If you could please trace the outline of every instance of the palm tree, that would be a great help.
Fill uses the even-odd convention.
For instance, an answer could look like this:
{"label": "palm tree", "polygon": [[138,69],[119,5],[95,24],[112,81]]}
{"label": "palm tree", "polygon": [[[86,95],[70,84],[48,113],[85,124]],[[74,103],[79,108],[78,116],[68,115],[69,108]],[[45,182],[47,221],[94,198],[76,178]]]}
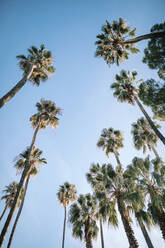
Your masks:
{"label": "palm tree", "polygon": [[38,133],[40,129],[45,129],[48,125],[54,128],[56,128],[60,120],[56,117],[61,113],[61,109],[57,108],[55,103],[54,102],[41,99],[41,103],[37,103],[36,105],[38,112],[31,117],[30,120],[32,124],[32,127],[35,129],[30,147],[29,148],[29,153],[27,158],[25,167],[22,173],[15,198],[11,209],[7,219],[1,233],[0,238],[0,247],[2,247],[3,242],[9,226],[13,215],[14,214],[17,203],[24,181],[32,167],[30,163],[30,159],[33,147]]}
{"label": "palm tree", "polygon": [[[2,191],[4,194],[1,198],[1,200],[5,200],[5,207],[3,211],[1,216],[0,217],[0,221],[1,221],[7,209],[12,207],[13,201],[16,194],[17,189],[18,185],[16,182],[13,182],[7,186],[6,185],[6,189]],[[20,201],[21,199],[20,197],[17,205],[18,206],[20,205]]]}
{"label": "palm tree", "polygon": [[4,106],[11,98],[15,96],[15,95],[25,84],[28,81],[32,82],[33,86],[34,85],[40,86],[40,81],[46,81],[51,74],[54,73],[55,69],[53,65],[53,59],[50,51],[45,49],[44,45],[41,45],[39,49],[38,50],[35,46],[31,46],[28,50],[29,54],[27,56],[21,55],[17,56],[17,59],[19,59],[19,65],[21,70],[23,70],[23,78],[6,94],[1,98],[0,99],[0,108]]}
{"label": "palm tree", "polygon": [[132,161],[132,164],[128,166],[127,173],[130,176],[131,180],[134,180],[136,185],[140,185],[143,189],[146,195],[147,199],[149,199],[149,201],[148,205],[151,212],[153,218],[155,222],[157,222],[161,230],[163,238],[165,239],[165,217],[164,206],[165,208],[164,198],[162,193],[164,188],[165,180],[164,175],[165,177],[165,170],[163,164],[161,160],[157,158],[151,161],[150,162],[149,155],[148,157],[143,160],[143,159],[135,157]]}
{"label": "palm tree", "polygon": [[69,216],[69,220],[72,225],[72,233],[73,237],[78,238],[81,240],[84,240],[86,244],[86,248],[91,248],[93,247],[92,243],[92,239],[97,239],[98,229],[96,222],[96,215],[95,217],[97,203],[95,198],[89,194],[85,194],[87,195],[80,195],[77,200],[76,203],[72,204],[70,209]]}
{"label": "palm tree", "polygon": [[67,182],[66,182],[62,185],[61,185],[57,194],[58,199],[63,207],[64,207],[64,218],[63,235],[62,248],[64,248],[65,235],[66,221],[66,209],[70,202],[74,202],[76,198],[76,194],[77,192],[74,184],[70,184]]}
{"label": "palm tree", "polygon": [[[120,73],[120,75],[117,74],[115,78],[116,80],[111,86],[112,89],[114,89],[114,96],[117,97],[118,101],[123,102],[127,102],[130,104],[134,105],[135,103],[136,102],[142,112],[147,120],[150,126],[158,137],[163,143],[165,146],[165,138],[160,132],[156,126],[143,107],[138,98],[138,91],[133,85],[137,75],[137,73],[138,72],[134,71],[132,73],[122,70]],[[136,82],[139,83],[137,82],[142,81],[140,80]]]}
{"label": "palm tree", "polygon": [[[153,226],[154,222],[153,219],[150,213],[145,211],[144,209],[145,207],[145,193],[142,186],[135,183],[135,182],[130,176],[128,172],[128,176],[129,175],[127,178],[127,169],[125,172],[125,178],[129,179],[128,180],[128,184],[132,184],[135,191],[137,190],[140,194],[141,201],[141,205],[139,208],[139,205],[132,203],[131,206],[127,207],[131,210],[132,210],[135,215],[137,221],[143,234],[145,240],[148,246],[148,248],[154,248],[148,233],[146,228],[145,225],[146,224],[149,230],[152,224]],[[130,179],[130,183],[129,181]]]}
{"label": "palm tree", "polygon": [[[147,146],[148,148],[148,149],[153,151],[156,157],[159,158],[159,156],[154,146],[156,146],[158,141],[158,138],[153,131],[150,126],[147,120],[146,121],[143,117],[139,119],[138,118],[137,122],[132,124],[132,131],[131,131],[133,135],[133,141],[136,149],[139,150],[142,148],[143,148],[143,153],[147,152],[146,151]],[[160,126],[156,124],[155,123],[156,128],[160,128]]]}
{"label": "palm tree", "polygon": [[[23,196],[21,202],[16,218],[12,229],[7,247],[8,248],[10,248],[13,237],[18,221],[21,214],[24,203],[25,198],[29,182],[31,176],[35,176],[38,174],[39,170],[39,166],[42,164],[47,164],[46,159],[44,158],[40,158],[43,152],[36,147],[34,145],[31,154],[30,161],[31,169],[27,175],[25,183],[25,186]],[[29,148],[28,148],[22,153],[20,153],[20,154],[16,161],[15,166],[16,167],[18,172],[22,172],[25,167],[29,152]]]}
{"label": "palm tree", "polygon": [[105,22],[107,23],[102,26],[102,33],[97,35],[97,40],[95,43],[97,46],[95,55],[101,57],[105,60],[107,64],[112,64],[116,63],[118,65],[124,61],[124,59],[128,59],[129,57],[129,52],[134,53],[138,53],[139,51],[138,49],[134,47],[135,43],[136,43],[142,40],[151,39],[153,38],[156,39],[165,35],[165,32],[151,32],[151,33],[127,40],[127,37],[134,37],[135,35],[136,28],[135,28],[131,30],[127,23],[121,18],[119,18],[119,21],[113,21],[111,25],[108,21]]}
{"label": "palm tree", "polygon": [[100,196],[100,192],[96,191],[98,192],[94,192],[94,197],[95,195],[98,203],[97,206],[97,214],[96,212],[97,219],[99,222],[100,228],[101,246],[102,248],[106,247],[104,245],[103,225],[104,222],[108,221],[108,225],[112,225],[116,227],[118,226],[117,214],[115,208],[114,203],[110,201],[106,198],[105,199],[105,195]]}
{"label": "palm tree", "polygon": [[[98,222],[99,220],[100,226],[101,246],[103,248],[104,248],[104,244],[103,229],[103,222],[105,223],[108,219],[108,224],[117,227],[118,225],[117,213],[116,212],[114,202],[111,201],[107,198],[106,198],[105,194],[100,191],[100,187],[98,191],[96,188],[92,188],[94,192],[94,196],[97,200],[97,212],[96,214]],[[88,173],[87,174],[87,179],[89,182],[92,177],[92,174]]]}
{"label": "palm tree", "polygon": [[135,248],[139,247],[136,239],[134,235],[134,232],[131,226],[131,220],[127,206],[128,203],[135,204],[140,206],[141,197],[138,191],[132,190],[131,183],[130,181],[129,184],[129,189],[128,186],[128,181],[126,177],[125,179],[125,174],[121,166],[119,165],[118,165],[115,170],[110,164],[104,164],[101,166],[98,164],[94,164],[90,167],[90,171],[87,175],[87,179],[90,184],[91,184],[95,191],[99,192],[105,197],[103,198],[108,198],[112,203],[113,201],[114,206],[117,205],[124,227],[130,246],[130,247]]}
{"label": "palm tree", "polygon": [[119,130],[115,130],[112,128],[106,129],[106,128],[102,130],[101,137],[100,137],[97,143],[97,146],[103,148],[101,149],[105,150],[107,156],[108,156],[112,153],[114,153],[117,163],[117,164],[121,165],[119,158],[119,155],[118,150],[121,148],[123,148],[123,138],[122,134]]}

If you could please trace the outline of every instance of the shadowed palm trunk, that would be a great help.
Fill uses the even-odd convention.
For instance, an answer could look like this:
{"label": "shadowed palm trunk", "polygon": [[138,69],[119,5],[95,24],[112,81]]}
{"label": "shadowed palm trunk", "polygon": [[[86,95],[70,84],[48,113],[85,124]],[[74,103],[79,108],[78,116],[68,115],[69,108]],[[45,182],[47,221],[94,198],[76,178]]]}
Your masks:
{"label": "shadowed palm trunk", "polygon": [[156,33],[151,33],[139,36],[135,38],[124,41],[123,44],[127,44],[136,43],[142,40],[150,39],[154,38],[165,37],[165,32],[154,32]]}
{"label": "shadowed palm trunk", "polygon": [[138,222],[144,237],[147,244],[148,248],[154,248],[154,247],[151,241],[145,226],[143,222],[144,221],[142,221],[137,218]]}
{"label": "shadowed palm trunk", "polygon": [[17,190],[16,195],[14,199],[13,203],[8,216],[1,233],[0,238],[0,247],[2,247],[5,237],[6,234],[10,224],[16,208],[17,206],[20,195],[25,179],[27,176],[30,170],[32,165],[30,165],[30,158],[31,154],[36,138],[37,134],[39,130],[40,125],[40,121],[35,131],[33,136],[31,145],[29,149],[29,154],[27,160],[26,165],[22,174]]}
{"label": "shadowed palm trunk", "polygon": [[86,248],[93,248],[92,241],[92,237],[91,233],[90,233],[86,235]]}
{"label": "shadowed palm trunk", "polygon": [[66,206],[64,206],[64,222],[63,231],[63,235],[62,248],[64,248],[65,235],[66,221]]}
{"label": "shadowed palm trunk", "polygon": [[7,204],[6,205],[2,214],[0,217],[0,221],[1,221],[8,207]]}
{"label": "shadowed palm trunk", "polygon": [[0,108],[4,106],[7,102],[11,100],[11,98],[15,96],[15,95],[25,84],[30,78],[32,74],[34,69],[34,65],[31,64],[29,70],[25,76],[13,87],[10,91],[1,98],[0,99]]}
{"label": "shadowed palm trunk", "polygon": [[100,216],[100,228],[101,242],[101,247],[104,248],[104,242],[103,231],[102,222],[102,218]]}
{"label": "shadowed palm trunk", "polygon": [[146,118],[149,124],[157,136],[163,143],[165,146],[165,138],[161,133],[156,127],[151,119],[145,110],[140,102],[136,96],[134,98],[137,104]]}
{"label": "shadowed palm trunk", "polygon": [[138,248],[139,246],[137,241],[134,235],[134,232],[126,216],[124,215],[122,207],[120,201],[119,196],[117,200],[117,201],[119,213],[120,213],[121,217],[124,227],[127,237],[129,242],[130,248]]}
{"label": "shadowed palm trunk", "polygon": [[24,203],[27,190],[28,184],[29,183],[30,175],[29,175],[26,180],[25,187],[24,191],[23,196],[20,207],[19,208],[15,221],[10,235],[9,241],[7,247],[8,248],[10,248],[13,237],[16,227],[17,224],[22,211],[22,210]]}
{"label": "shadowed palm trunk", "polygon": [[85,236],[86,244],[86,248],[93,248],[92,241],[92,236],[91,232],[88,231],[90,223],[90,218],[89,216],[85,226]]}

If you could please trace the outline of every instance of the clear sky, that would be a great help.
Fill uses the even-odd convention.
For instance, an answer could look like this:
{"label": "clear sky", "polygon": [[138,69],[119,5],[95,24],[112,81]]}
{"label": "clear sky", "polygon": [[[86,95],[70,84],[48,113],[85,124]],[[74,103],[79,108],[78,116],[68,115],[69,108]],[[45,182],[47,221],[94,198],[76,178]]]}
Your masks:
{"label": "clear sky", "polygon": [[[56,105],[63,109],[63,114],[60,118],[59,127],[55,130],[49,128],[39,132],[36,144],[49,163],[42,167],[39,174],[36,178],[32,178],[29,186],[25,203],[19,223],[13,241],[13,248],[57,248],[61,246],[63,223],[63,209],[57,200],[56,195],[59,186],[66,181],[75,184],[79,193],[88,193],[90,189],[85,176],[92,162],[110,162],[117,165],[112,155],[108,160],[103,152],[95,146],[103,128],[113,127],[122,131],[125,139],[124,143],[125,147],[120,153],[123,166],[128,165],[134,156],[143,156],[142,151],[136,151],[133,147],[131,133],[131,124],[137,120],[142,115],[138,107],[125,104],[118,103],[113,96],[109,86],[113,83],[115,74],[119,73],[121,69],[137,70],[139,78],[148,79],[152,77],[157,78],[156,72],[149,70],[147,66],[141,62],[143,55],[143,50],[148,41],[142,41],[137,47],[142,50],[140,54],[131,56],[129,61],[118,67],[113,65],[110,69],[101,58],[94,58],[96,35],[100,32],[101,26],[107,20],[111,21],[123,17],[133,27],[137,27],[137,35],[148,33],[153,25],[164,21],[165,5],[165,0],[140,0],[136,1],[128,0],[60,0],[27,0],[0,0],[1,59],[0,63],[1,73],[0,96],[4,94],[15,85],[22,76],[15,55],[26,54],[26,49],[33,45],[38,46],[43,43],[55,56],[55,62],[56,72],[51,79],[37,87],[28,82],[21,90],[0,112],[1,127],[0,142],[1,155],[0,160],[1,167],[0,182],[0,190],[13,181],[19,179],[13,166],[15,157],[27,147],[31,142],[33,131],[28,118],[36,112],[35,104],[42,98],[54,101]],[[108,228],[105,224],[104,228],[105,236],[105,247],[115,247],[128,248],[128,241],[122,226],[115,230],[112,227]],[[67,224],[65,248],[77,248],[86,247],[83,243],[71,237],[71,226]],[[151,238],[155,247],[163,248],[164,244],[159,229],[154,227],[151,232]],[[147,248],[140,230],[134,222],[135,233],[141,248]],[[162,158],[164,154],[164,146],[160,142],[157,149]],[[100,248],[100,236],[93,247]],[[0,211],[4,208],[4,203],[0,202]],[[165,126],[162,122],[162,133],[165,133]],[[148,112],[152,116],[151,110],[146,108]],[[4,221],[0,226],[2,228]],[[9,236],[9,230],[6,240]]]}

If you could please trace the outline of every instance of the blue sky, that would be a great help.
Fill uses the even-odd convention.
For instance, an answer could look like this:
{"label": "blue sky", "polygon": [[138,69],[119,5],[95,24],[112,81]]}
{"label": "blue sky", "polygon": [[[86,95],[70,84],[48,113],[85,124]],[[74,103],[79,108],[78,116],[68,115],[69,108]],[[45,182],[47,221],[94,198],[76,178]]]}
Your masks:
{"label": "blue sky", "polygon": [[[79,193],[88,193],[90,189],[85,177],[92,162],[110,162],[116,166],[113,156],[107,159],[104,153],[95,146],[103,128],[113,127],[122,131],[125,139],[124,143],[125,147],[120,153],[123,166],[128,165],[134,156],[143,156],[142,152],[134,149],[132,144],[131,129],[131,124],[143,115],[138,108],[125,104],[118,103],[109,87],[114,80],[115,74],[124,69],[132,71],[137,70],[139,78],[148,79],[152,77],[157,78],[156,72],[149,70],[147,66],[141,62],[143,55],[143,50],[148,41],[143,41],[137,45],[141,53],[130,57],[129,61],[118,67],[113,65],[110,69],[101,58],[94,58],[96,36],[99,32],[106,19],[110,21],[123,17],[133,27],[137,27],[137,35],[148,33],[153,25],[164,21],[165,2],[161,0],[132,1],[96,0],[67,0],[28,1],[16,0],[1,0],[0,7],[1,53],[0,67],[1,71],[1,78],[0,95],[3,95],[18,82],[22,75],[15,55],[26,54],[26,49],[33,45],[38,46],[43,43],[55,56],[55,62],[56,72],[51,79],[37,87],[28,82],[14,98],[1,110],[1,140],[0,145],[1,153],[0,162],[1,166],[0,185],[0,190],[14,180],[19,180],[13,165],[13,159],[30,144],[33,133],[29,120],[30,116],[36,112],[35,104],[42,98],[54,101],[56,105],[63,109],[59,127],[55,130],[49,128],[39,133],[36,144],[49,163],[42,167],[38,176],[31,179],[23,211],[13,241],[13,248],[29,248],[61,247],[63,218],[63,209],[58,202],[56,196],[59,185],[63,184],[66,180],[75,184]],[[127,248],[128,242],[122,226],[117,230],[105,227],[105,246],[114,248],[118,247]],[[68,223],[65,248],[77,248],[86,247],[83,243],[72,238],[70,225]],[[151,237],[155,247],[163,247],[160,230],[156,228],[151,230]],[[141,248],[147,247],[139,229],[134,222],[135,233]],[[163,156],[164,146],[159,142],[157,150]],[[99,237],[94,247],[100,247]],[[165,133],[165,124],[161,123],[163,133]],[[152,116],[151,110],[146,108],[148,112]],[[1,211],[5,204],[1,202]],[[10,231],[10,229],[6,238],[7,242]],[[2,221],[0,227],[4,226]]]}

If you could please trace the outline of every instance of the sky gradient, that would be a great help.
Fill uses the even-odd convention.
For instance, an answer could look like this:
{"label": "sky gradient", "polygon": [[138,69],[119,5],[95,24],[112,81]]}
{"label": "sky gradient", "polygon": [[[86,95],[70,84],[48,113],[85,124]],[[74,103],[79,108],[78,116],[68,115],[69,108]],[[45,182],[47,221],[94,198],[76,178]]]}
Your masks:
{"label": "sky gradient", "polygon": [[[1,76],[0,97],[8,92],[22,77],[22,73],[19,68],[16,56],[20,54],[26,54],[26,50],[32,45],[38,47],[43,43],[48,50],[51,50],[54,57],[56,72],[51,79],[37,87],[28,82],[15,97],[0,110],[1,129],[0,142],[1,155],[0,160],[1,167],[0,182],[0,191],[14,180],[19,180],[19,176],[16,176],[16,171],[13,167],[15,158],[31,143],[33,131],[28,118],[36,112],[35,104],[42,98],[54,101],[62,110],[62,116],[60,116],[59,127],[55,130],[48,128],[38,134],[36,145],[43,151],[43,155],[47,160],[48,164],[41,167],[39,175],[31,179],[22,213],[13,241],[12,248],[60,248],[62,239],[63,217],[63,209],[57,200],[56,194],[59,186],[66,181],[75,184],[79,194],[85,194],[91,191],[85,176],[92,162],[109,162],[116,165],[113,155],[107,158],[104,153],[95,146],[103,128],[112,128],[122,130],[124,137],[124,148],[120,153],[120,158],[124,167],[131,163],[134,156],[144,157],[141,151],[136,151],[133,147],[131,132],[131,124],[143,115],[137,106],[131,106],[125,103],[118,103],[110,89],[110,85],[114,80],[115,75],[123,69],[138,72],[138,78],[148,79],[152,77],[157,79],[156,71],[150,70],[142,63],[143,51],[147,45],[147,41],[140,42],[137,47],[141,50],[140,54],[131,56],[129,60],[119,67],[114,65],[109,68],[102,59],[94,58],[96,36],[100,31],[102,25],[107,20],[112,21],[122,17],[133,27],[137,27],[137,35],[148,33],[153,25],[164,21],[165,0],[118,1],[112,0],[53,0],[32,0],[25,1],[19,0],[0,0],[1,58],[0,62]],[[122,225],[116,230],[112,227],[108,228],[104,225],[105,247],[115,247],[128,248],[128,242]],[[67,224],[65,248],[79,248],[86,246],[71,236],[71,226]],[[158,227],[151,230],[151,238],[155,247],[163,248],[164,244]],[[141,248],[147,248],[140,230],[134,221],[135,233]],[[162,158],[164,154],[164,146],[160,142],[157,149]],[[96,248],[100,248],[100,236],[94,244]],[[165,124],[161,122],[162,132],[165,133]],[[5,248],[10,232],[10,228],[4,246]],[[1,211],[5,205],[1,200]],[[150,109],[146,108],[148,112],[152,117]],[[4,222],[1,222],[0,227],[1,229]]]}

